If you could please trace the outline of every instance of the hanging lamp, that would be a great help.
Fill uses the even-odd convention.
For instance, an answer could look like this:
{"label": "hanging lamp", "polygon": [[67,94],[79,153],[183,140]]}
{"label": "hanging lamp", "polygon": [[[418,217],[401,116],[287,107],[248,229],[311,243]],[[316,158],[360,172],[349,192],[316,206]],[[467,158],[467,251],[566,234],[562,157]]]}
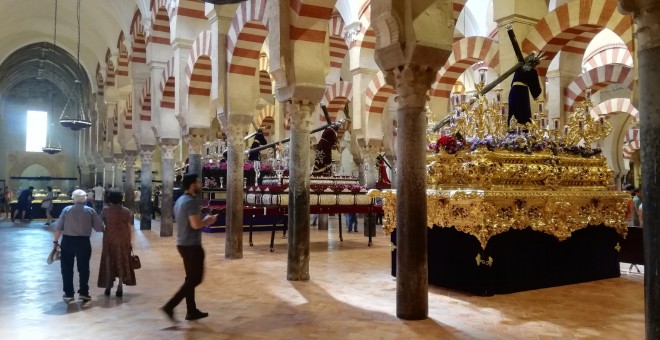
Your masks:
{"label": "hanging lamp", "polygon": [[[55,124],[54,123],[54,118],[55,118],[53,114],[54,110],[54,103],[53,105],[54,97],[54,93],[51,93],[51,97],[50,122],[51,127],[48,131],[47,144],[42,149],[42,151],[48,154],[56,154],[63,151],[59,142],[56,137],[53,143],[53,137]],[[55,0],[54,28],[53,49],[56,47],[57,23],[57,0]],[[55,84],[54,73],[53,71],[52,79],[52,83]],[[41,75],[41,72],[38,74]]]}
{"label": "hanging lamp", "polygon": [[[85,111],[83,99],[83,88],[80,80],[76,79],[72,90],[65,105],[59,120],[60,125],[61,125],[75,131],[91,127],[92,124]],[[77,42],[77,61],[78,71],[82,69],[80,62],[80,0],[77,0],[77,27],[78,31]]]}

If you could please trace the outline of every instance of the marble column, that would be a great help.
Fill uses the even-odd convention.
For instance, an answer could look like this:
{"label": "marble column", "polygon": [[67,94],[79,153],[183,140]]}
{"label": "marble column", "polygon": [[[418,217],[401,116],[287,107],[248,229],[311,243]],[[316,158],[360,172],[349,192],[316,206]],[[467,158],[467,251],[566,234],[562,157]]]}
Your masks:
{"label": "marble column", "polygon": [[[317,223],[318,230],[328,230],[329,228],[328,224],[329,216],[328,214],[319,214]],[[338,214],[339,218],[341,218],[341,214]]]}
{"label": "marble column", "polygon": [[376,159],[379,153],[375,148],[369,147],[362,153],[363,158],[361,165],[360,171],[364,173],[364,185],[367,187],[374,187],[378,179],[378,175],[376,165]]}
{"label": "marble column", "polygon": [[125,182],[123,187],[124,195],[124,206],[128,208],[132,212],[130,213],[135,213],[135,185],[134,187],[135,179],[135,163],[138,155],[137,151],[125,151]]}
{"label": "marble column", "polygon": [[122,170],[123,155],[119,154],[119,155],[115,154],[114,157],[113,180],[113,187],[121,191],[123,186],[123,168]]}
{"label": "marble column", "polygon": [[290,179],[289,188],[288,227],[289,225],[288,244],[287,279],[291,281],[305,281],[310,279],[309,269],[310,249],[310,148],[311,113],[315,105],[308,100],[300,100],[295,98],[285,104],[285,109],[289,112],[291,123],[291,131],[289,173]]}
{"label": "marble column", "polygon": [[190,128],[188,138],[188,145],[189,149],[188,156],[189,162],[188,169],[188,173],[194,173],[198,174],[201,181],[203,182],[202,173],[202,158],[203,146],[206,141],[208,129],[204,128]]}
{"label": "marble column", "polygon": [[227,177],[226,181],[227,199],[225,248],[225,259],[239,259],[243,258],[243,224],[244,178],[243,167],[245,156],[245,145],[243,138],[245,132],[244,124],[230,124],[229,130],[227,136],[228,147],[227,152]]}
{"label": "marble column", "polygon": [[658,93],[657,85],[660,81],[660,61],[658,57],[660,53],[660,7],[655,0],[619,0],[620,8],[632,14],[637,28],[636,34],[637,40],[638,56],[640,128],[643,205],[644,237],[645,283],[645,311],[646,339],[660,339],[660,203],[660,179],[658,175],[657,165],[660,160],[660,97]]}
{"label": "marble column", "polygon": [[105,158],[104,160],[103,179],[103,185],[105,189],[109,185],[113,186],[114,176],[113,178],[114,171],[114,167],[113,160],[110,158]]}
{"label": "marble column", "polygon": [[394,78],[398,104],[397,117],[398,124],[397,153],[398,163],[404,165],[398,170],[396,215],[397,234],[397,314],[399,318],[411,320],[426,319],[428,312],[428,274],[427,251],[427,224],[426,169],[425,153],[426,141],[425,134],[426,126],[425,105],[427,98],[426,93],[430,88],[437,70],[412,64],[408,64],[402,67],[391,70],[389,76]]}
{"label": "marble column", "polygon": [[140,149],[141,171],[141,195],[139,204],[141,216],[140,221],[140,230],[151,230],[152,204],[151,205],[152,187],[152,156],[156,146],[150,145],[141,145]]}
{"label": "marble column", "polygon": [[160,146],[161,150],[162,167],[161,169],[162,185],[163,187],[161,199],[161,221],[160,236],[163,237],[173,236],[173,194],[174,172],[175,165],[174,160],[174,152],[178,146],[179,142],[178,139],[168,138],[162,138]]}

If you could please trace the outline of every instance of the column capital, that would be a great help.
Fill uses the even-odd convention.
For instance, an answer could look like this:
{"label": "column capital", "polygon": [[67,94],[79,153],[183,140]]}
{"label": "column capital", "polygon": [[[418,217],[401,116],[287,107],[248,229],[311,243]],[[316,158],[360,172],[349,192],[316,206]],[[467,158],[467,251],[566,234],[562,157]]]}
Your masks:
{"label": "column capital", "polygon": [[286,102],[284,106],[289,114],[290,124],[292,129],[300,130],[304,130],[311,131],[311,114],[313,111],[314,104],[312,101],[305,99],[292,98],[292,99]]}
{"label": "column capital", "polygon": [[189,154],[196,154],[201,155],[202,153],[203,146],[207,139],[208,129],[204,128],[190,128],[189,133],[187,137],[187,141],[189,144]]}
{"label": "column capital", "polygon": [[162,159],[166,160],[174,160],[174,152],[178,146],[178,139],[167,138],[163,138],[160,145],[161,151]]}
{"label": "column capital", "polygon": [[660,7],[657,2],[657,0],[619,0],[618,2],[620,11],[632,15],[637,26],[636,36],[637,36],[639,51],[642,51],[660,46]]}
{"label": "column capital", "polygon": [[134,167],[138,155],[137,151],[126,151],[125,154],[124,159],[126,168],[127,167]]}
{"label": "column capital", "polygon": [[412,64],[407,64],[400,68],[395,68],[386,72],[387,82],[395,85],[395,89],[397,93],[396,100],[400,107],[424,107],[429,99],[427,93],[435,79],[437,71],[431,67]]}
{"label": "column capital", "polygon": [[155,150],[155,146],[153,145],[142,145],[140,148],[139,154],[141,162],[141,164],[149,163],[149,165],[152,161],[152,157]]}

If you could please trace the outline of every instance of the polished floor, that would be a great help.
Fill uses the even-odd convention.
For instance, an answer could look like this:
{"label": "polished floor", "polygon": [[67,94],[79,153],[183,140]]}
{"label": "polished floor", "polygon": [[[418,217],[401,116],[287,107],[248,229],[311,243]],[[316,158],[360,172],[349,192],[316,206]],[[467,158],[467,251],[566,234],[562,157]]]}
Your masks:
{"label": "polished floor", "polygon": [[[335,231],[312,231],[311,282],[290,282],[286,280],[286,240],[277,237],[275,252],[268,251],[269,232],[255,233],[255,247],[248,247],[245,233],[244,260],[224,260],[224,234],[205,234],[203,240],[206,253],[206,276],[197,292],[199,308],[211,314],[207,319],[173,325],[157,310],[180,285],[184,276],[181,260],[175,248],[175,238],[158,238],[158,222],[152,231],[136,231],[134,247],[144,266],[137,271],[138,286],[125,288],[123,298],[105,297],[101,288],[92,288],[93,301],[87,304],[63,302],[59,264],[47,265],[46,258],[52,246],[51,231],[40,222],[13,224],[0,219],[0,339],[231,339],[559,339],[580,338],[603,339],[644,339],[643,275],[627,273],[628,265],[621,265],[626,273],[621,278],[493,297],[477,297],[431,286],[429,294],[429,319],[415,322],[398,320],[395,315],[395,281],[390,275],[390,250],[388,238],[381,235],[375,238],[373,247],[368,247],[362,234],[344,234],[344,242],[339,242]],[[96,233],[92,238],[93,250],[91,283],[96,284],[102,235]],[[184,303],[175,311],[181,320],[185,315]]]}

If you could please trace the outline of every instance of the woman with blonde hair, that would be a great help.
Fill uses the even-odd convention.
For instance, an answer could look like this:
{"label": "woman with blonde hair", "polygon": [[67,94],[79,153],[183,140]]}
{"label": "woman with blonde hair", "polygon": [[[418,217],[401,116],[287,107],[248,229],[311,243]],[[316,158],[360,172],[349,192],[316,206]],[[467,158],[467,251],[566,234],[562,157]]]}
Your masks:
{"label": "woman with blonde hair", "polygon": [[136,280],[134,270],[131,266],[132,237],[133,219],[130,210],[122,206],[123,196],[121,192],[113,190],[108,193],[108,201],[109,205],[102,210],[101,217],[106,226],[103,242],[98,281],[98,287],[105,288],[105,295],[109,296],[114,283],[115,278],[118,278],[118,286],[116,292],[117,297],[123,297],[123,284],[130,286],[136,285]]}

